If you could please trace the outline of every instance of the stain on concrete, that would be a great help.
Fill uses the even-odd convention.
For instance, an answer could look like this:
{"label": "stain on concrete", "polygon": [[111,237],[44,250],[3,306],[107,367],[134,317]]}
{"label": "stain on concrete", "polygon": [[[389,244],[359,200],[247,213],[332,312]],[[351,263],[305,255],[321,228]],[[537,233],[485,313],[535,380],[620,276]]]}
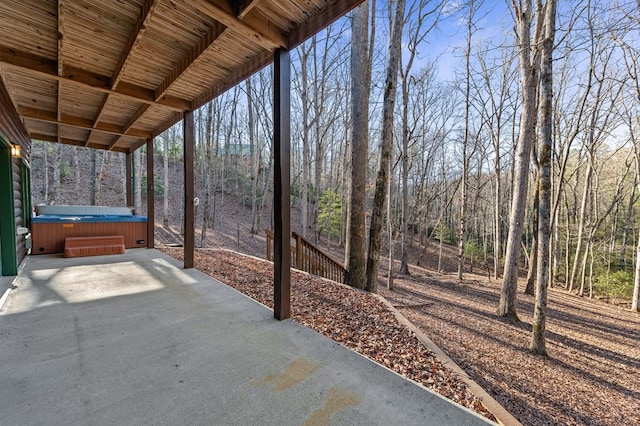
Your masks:
{"label": "stain on concrete", "polygon": [[311,414],[305,422],[303,426],[322,426],[330,424],[330,420],[332,415],[350,406],[359,404],[360,402],[359,397],[353,393],[334,387],[332,387],[325,398],[323,406],[319,408]]}
{"label": "stain on concrete", "polygon": [[255,382],[256,385],[263,386],[273,385],[273,390],[279,392],[289,388],[298,384],[305,380],[316,372],[320,366],[319,364],[315,363],[304,357],[299,357],[291,363],[280,373],[267,375],[263,380]]}

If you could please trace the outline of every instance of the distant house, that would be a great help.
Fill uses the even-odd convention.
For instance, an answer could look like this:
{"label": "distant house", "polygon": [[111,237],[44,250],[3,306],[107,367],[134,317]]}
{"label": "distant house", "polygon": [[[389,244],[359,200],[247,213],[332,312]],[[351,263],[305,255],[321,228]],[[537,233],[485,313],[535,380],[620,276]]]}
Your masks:
{"label": "distant house", "polygon": [[245,164],[249,165],[250,159],[250,145],[244,144],[227,144],[223,146],[223,154],[228,155],[232,163],[237,165],[240,164]]}

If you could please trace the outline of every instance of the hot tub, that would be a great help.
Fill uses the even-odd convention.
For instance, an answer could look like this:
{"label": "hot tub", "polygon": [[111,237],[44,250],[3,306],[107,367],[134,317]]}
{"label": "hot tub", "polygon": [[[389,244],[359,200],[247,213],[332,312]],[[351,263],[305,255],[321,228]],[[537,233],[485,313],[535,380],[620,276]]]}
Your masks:
{"label": "hot tub", "polygon": [[130,209],[124,208],[114,208],[94,206],[39,206],[36,210],[38,215],[32,218],[32,254],[41,254],[60,253],[64,252],[64,238],[69,237],[79,237],[117,235],[123,236],[126,248],[146,247],[147,225],[147,217],[133,215]]}

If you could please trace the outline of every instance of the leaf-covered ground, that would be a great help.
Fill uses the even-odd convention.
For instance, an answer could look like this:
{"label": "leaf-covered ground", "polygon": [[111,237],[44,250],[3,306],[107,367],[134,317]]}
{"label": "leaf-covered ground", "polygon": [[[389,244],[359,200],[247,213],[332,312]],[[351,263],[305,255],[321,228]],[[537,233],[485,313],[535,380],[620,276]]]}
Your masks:
{"label": "leaf-covered ground", "polygon": [[520,322],[497,317],[495,313],[499,299],[499,282],[467,273],[466,279],[459,283],[454,274],[444,275],[413,267],[411,277],[404,276],[396,280],[395,292],[381,287],[381,293],[411,321],[421,329],[480,385],[525,425],[640,425],[640,315],[621,308],[568,294],[563,290],[551,289],[549,293],[547,329],[548,358],[534,355],[528,351],[534,298],[518,292],[518,313]]}
{"label": "leaf-covered ground", "polygon": [[[311,328],[324,335],[429,388],[454,401],[490,418],[489,414],[461,380],[440,362],[408,329],[401,325],[383,303],[371,295],[304,274],[292,271],[292,319]],[[195,256],[195,267],[200,270],[269,307],[273,307],[273,265],[269,262],[228,251],[208,250],[197,250]],[[164,252],[182,261],[183,250],[175,248],[164,248]]]}

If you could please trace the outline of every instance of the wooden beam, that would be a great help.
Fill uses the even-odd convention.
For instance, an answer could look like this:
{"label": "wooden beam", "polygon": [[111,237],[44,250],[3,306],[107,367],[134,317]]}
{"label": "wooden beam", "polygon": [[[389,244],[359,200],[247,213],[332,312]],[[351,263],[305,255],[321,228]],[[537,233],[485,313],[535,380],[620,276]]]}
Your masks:
{"label": "wooden beam", "polygon": [[174,82],[195,63],[196,63],[201,56],[226,29],[221,25],[216,25],[209,29],[206,34],[191,50],[187,56],[183,58],[171,72],[163,81],[160,86],[156,90],[156,97],[162,97]]}
{"label": "wooden beam", "polygon": [[290,58],[289,51],[285,49],[277,49],[274,54],[274,114],[273,118],[274,134],[274,199],[273,203],[274,213],[274,315],[276,319],[283,320],[290,317],[290,269],[291,265],[290,242],[291,231],[290,226]]}
{"label": "wooden beam", "polygon": [[115,90],[111,90],[111,78],[74,67],[66,66],[62,76],[58,76],[57,61],[49,59],[28,53],[18,51],[8,47],[0,45],[0,62],[8,66],[36,76],[71,84],[75,84],[84,88],[107,94],[115,95],[162,108],[175,110],[181,112],[191,108],[191,103],[187,100],[165,95],[156,100],[155,91],[150,89],[128,83],[121,82]]}
{"label": "wooden beam", "polygon": [[126,206],[129,207],[134,206],[133,193],[132,158],[132,153],[126,151],[125,156],[125,180],[126,202]]}
{"label": "wooden beam", "polygon": [[154,174],[154,155],[153,138],[149,138],[146,142],[147,178],[147,235],[147,248],[154,248],[155,240],[155,197]]}
{"label": "wooden beam", "polygon": [[160,2],[159,0],[145,0],[141,8],[141,12],[138,16],[134,29],[130,35],[113,72],[112,79],[111,89],[115,89],[121,80],[123,72],[126,67],[127,62],[131,56],[131,52],[135,50],[147,29],[150,21],[154,13]]}
{"label": "wooden beam", "polygon": [[207,92],[196,99],[193,103],[195,109],[199,108],[216,97],[248,78],[270,64],[273,60],[273,53],[266,51],[257,56],[252,60],[241,67],[230,71],[223,79],[220,79],[221,83],[210,88]]}
{"label": "wooden beam", "polygon": [[305,22],[296,27],[289,35],[288,40],[288,47],[291,51],[300,44],[318,32],[362,3],[364,0],[335,0],[328,3],[322,10],[315,14]]}
{"label": "wooden beam", "polygon": [[234,8],[233,12],[236,17],[242,18],[248,15],[254,7],[258,4],[260,0],[234,0],[232,1]]}
{"label": "wooden beam", "polygon": [[195,143],[194,132],[194,120],[192,111],[188,111],[184,112],[183,127],[184,176],[184,268],[194,268],[194,263],[195,240],[194,195],[194,147]]}
{"label": "wooden beam", "polygon": [[219,22],[223,25],[252,43],[256,43],[267,50],[271,51],[279,47],[286,47],[288,43],[287,38],[274,27],[270,26],[266,23],[256,19],[252,19],[248,16],[242,19],[234,15],[233,9],[227,1],[223,0],[175,0],[185,6],[194,7],[203,13]]}
{"label": "wooden beam", "polygon": [[129,120],[125,125],[123,129],[123,133],[115,138],[110,144],[108,150],[112,150],[117,144],[126,134],[140,117],[147,111],[150,105],[144,103]]}
{"label": "wooden beam", "polygon": [[88,145],[92,139],[94,134],[94,130],[97,126],[101,119],[104,112],[106,106],[109,100],[109,94],[105,94],[99,107],[95,118],[93,121],[92,128],[89,135],[86,140],[85,144]]}
{"label": "wooden beam", "polygon": [[[90,144],[87,146],[85,146],[85,139],[81,140],[69,138],[60,138],[58,141],[58,137],[54,135],[43,134],[35,133],[30,133],[30,139],[48,142],[58,143],[82,147],[86,147],[94,149],[108,150],[108,145],[96,144]],[[117,147],[111,150],[114,152],[124,153],[133,151],[129,148]]]}
{"label": "wooden beam", "polygon": [[79,117],[62,114],[58,121],[56,113],[29,107],[19,107],[19,114],[24,118],[47,123],[51,123],[59,125],[94,131],[116,135],[125,135],[143,139],[145,140],[153,135],[150,132],[134,128],[125,129],[115,124],[103,122],[94,124],[92,120]]}

